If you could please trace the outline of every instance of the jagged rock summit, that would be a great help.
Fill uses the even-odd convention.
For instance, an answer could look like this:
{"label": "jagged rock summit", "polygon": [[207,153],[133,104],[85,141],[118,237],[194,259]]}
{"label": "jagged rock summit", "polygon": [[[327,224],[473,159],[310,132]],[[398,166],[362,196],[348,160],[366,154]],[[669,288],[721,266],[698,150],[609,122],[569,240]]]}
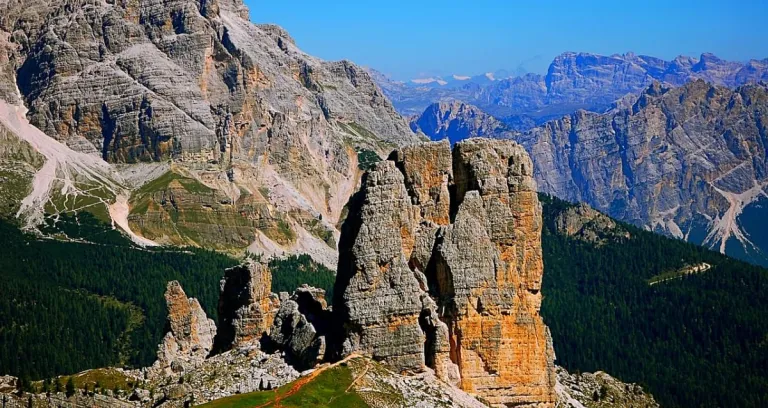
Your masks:
{"label": "jagged rock summit", "polygon": [[340,351],[344,354],[360,352],[404,371],[420,371],[430,366],[440,378],[497,406],[554,406],[554,354],[549,332],[539,315],[543,267],[541,247],[541,210],[533,177],[533,164],[524,149],[512,141],[471,139],[458,143],[452,152],[448,141],[411,146],[396,151],[365,175],[360,193],[355,198],[342,234],[334,311],[343,324]]}
{"label": "jagged rock summit", "polygon": [[454,100],[452,101],[435,103],[426,108],[425,112],[411,119],[410,125],[412,130],[422,132],[434,140],[440,140],[446,138],[452,143],[474,137],[499,138],[511,138],[512,131],[508,126],[475,106],[460,101]]}

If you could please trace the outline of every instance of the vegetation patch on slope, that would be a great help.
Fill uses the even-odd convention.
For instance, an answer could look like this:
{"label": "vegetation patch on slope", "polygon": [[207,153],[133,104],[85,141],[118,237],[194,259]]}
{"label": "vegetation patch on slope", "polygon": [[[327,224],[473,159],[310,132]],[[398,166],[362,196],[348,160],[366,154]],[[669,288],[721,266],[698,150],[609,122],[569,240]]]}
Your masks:
{"label": "vegetation patch on slope", "polygon": [[198,298],[208,314],[215,319],[219,292],[218,285],[225,268],[232,266],[238,261],[223,255],[199,249],[179,250],[158,249],[152,250],[134,248],[129,243],[113,244],[40,240],[24,234],[13,225],[0,220],[0,332],[0,367],[3,373],[37,380],[57,375],[79,372],[90,368],[121,365],[144,366],[152,363],[166,324],[166,308],[163,296],[168,280],[180,280],[189,295]]}
{"label": "vegetation patch on slope", "polygon": [[344,407],[355,408],[368,406],[360,397],[352,386],[354,380],[350,368],[345,365],[339,365],[323,371],[315,376],[302,377],[295,381],[273,391],[264,391],[234,396],[217,400],[200,406],[206,408],[252,408],[257,407],[261,408],[274,407],[314,407],[319,408]]}
{"label": "vegetation patch on slope", "polygon": [[333,288],[335,280],[335,272],[321,264],[314,262],[310,256],[304,254],[300,255],[294,255],[279,259],[274,259],[269,262],[269,266],[272,273],[272,291],[276,293],[283,292],[292,292],[303,284],[307,284],[322,289],[326,290],[326,299],[331,300],[333,295]]}
{"label": "vegetation patch on slope", "polygon": [[[622,223],[630,237],[615,236],[599,245],[558,233],[553,220],[573,204],[541,195],[544,206],[543,252],[545,265],[542,313],[552,332],[558,363],[573,372],[606,371],[623,381],[642,383],[664,407],[741,406],[768,406],[768,311],[768,270],[731,259],[697,246],[658,235]],[[691,265],[712,265],[700,273],[676,275],[676,279],[649,286],[649,281],[672,271],[683,271]]]}

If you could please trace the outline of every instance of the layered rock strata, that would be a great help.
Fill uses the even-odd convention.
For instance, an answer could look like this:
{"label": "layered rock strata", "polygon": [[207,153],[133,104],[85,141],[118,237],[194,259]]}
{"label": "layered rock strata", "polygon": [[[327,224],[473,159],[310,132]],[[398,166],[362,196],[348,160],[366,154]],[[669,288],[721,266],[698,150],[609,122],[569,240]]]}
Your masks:
{"label": "layered rock strata", "polygon": [[364,178],[362,188],[353,201],[341,239],[334,311],[344,324],[339,348],[342,353],[361,352],[403,371],[420,371],[429,365],[440,377],[498,406],[551,406],[554,400],[554,355],[549,332],[539,315],[543,266],[541,248],[541,209],[536,192],[532,164],[524,149],[514,142],[471,139],[457,144],[452,153],[447,141],[407,147],[393,153],[388,160],[377,164]]}
{"label": "layered rock strata", "polygon": [[125,198],[113,219],[125,232],[129,229],[150,242],[165,245],[193,245],[241,254],[247,251],[264,254],[307,253],[326,265],[336,265],[337,221],[359,178],[358,153],[384,154],[394,146],[419,141],[366,72],[348,61],[326,62],[303,53],[281,27],[252,24],[242,0],[8,0],[0,2],[0,99],[14,105],[25,104],[27,121],[69,150],[117,165],[112,167],[141,172],[152,164],[172,162],[167,173],[152,174],[141,190],[132,185],[108,195],[101,193],[98,205],[80,206],[70,210],[95,212]]}
{"label": "layered rock strata", "polygon": [[604,114],[579,111],[520,135],[517,139],[530,153],[534,160],[536,178],[541,191],[571,202],[583,202],[618,219],[658,232],[710,247],[732,256],[767,265],[763,201],[768,190],[768,156],[766,152],[768,129],[765,118],[768,113],[768,88],[765,84],[747,85],[734,90],[709,84],[699,80],[678,88],[669,88],[657,82],[650,86],[638,97],[626,99],[624,105]]}

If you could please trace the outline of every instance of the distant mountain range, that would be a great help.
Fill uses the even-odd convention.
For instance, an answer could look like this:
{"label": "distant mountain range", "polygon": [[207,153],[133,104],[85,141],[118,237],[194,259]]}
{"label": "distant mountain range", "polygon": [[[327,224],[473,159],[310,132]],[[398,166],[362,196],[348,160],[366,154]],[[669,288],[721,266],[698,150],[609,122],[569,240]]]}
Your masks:
{"label": "distant mountain range", "polygon": [[479,136],[514,139],[524,145],[533,158],[535,175],[540,191],[574,202],[584,202],[619,219],[659,232],[712,248],[732,256],[768,266],[768,224],[766,214],[768,178],[768,84],[754,84],[742,86],[735,90],[698,80],[679,87],[667,87],[656,81],[639,95],[627,96],[614,104],[614,108],[602,114],[580,110],[522,133],[514,131],[477,107],[459,102],[433,104],[411,122],[412,127],[436,139],[448,138],[453,141]]}
{"label": "distant mountain range", "polygon": [[459,81],[434,78],[416,83],[398,82],[390,80],[382,74],[372,70],[372,76],[399,112],[405,115],[421,114],[429,104],[456,99],[474,105],[500,119],[516,130],[526,130],[579,109],[603,112],[611,108],[614,102],[626,95],[640,93],[655,81],[672,86],[680,86],[692,80],[701,79],[713,84],[731,87],[768,80],[768,59],[754,60],[744,63],[723,60],[710,53],[703,54],[698,58],[680,56],[671,61],[631,53],[609,56],[568,52],[555,58],[545,75],[533,74],[492,80],[482,75]]}

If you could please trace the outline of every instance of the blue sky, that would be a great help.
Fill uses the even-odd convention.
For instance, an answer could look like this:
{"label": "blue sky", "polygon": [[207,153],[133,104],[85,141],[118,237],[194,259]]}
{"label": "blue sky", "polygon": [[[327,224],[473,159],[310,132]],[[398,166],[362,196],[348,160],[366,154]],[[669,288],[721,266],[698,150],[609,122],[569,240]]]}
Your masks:
{"label": "blue sky", "polygon": [[476,74],[499,69],[516,70],[519,66],[531,72],[544,73],[553,57],[565,51],[580,51],[604,54],[623,53],[628,51],[670,59],[678,55],[697,56],[703,52],[713,52],[722,58],[740,60],[768,58],[768,0],[640,0],[636,1],[512,0],[419,1],[319,0],[270,1],[245,0],[251,11],[251,19],[258,23],[276,23],[286,28],[303,51],[328,60],[347,58],[359,64],[373,67],[398,79],[405,79],[428,74]]}

